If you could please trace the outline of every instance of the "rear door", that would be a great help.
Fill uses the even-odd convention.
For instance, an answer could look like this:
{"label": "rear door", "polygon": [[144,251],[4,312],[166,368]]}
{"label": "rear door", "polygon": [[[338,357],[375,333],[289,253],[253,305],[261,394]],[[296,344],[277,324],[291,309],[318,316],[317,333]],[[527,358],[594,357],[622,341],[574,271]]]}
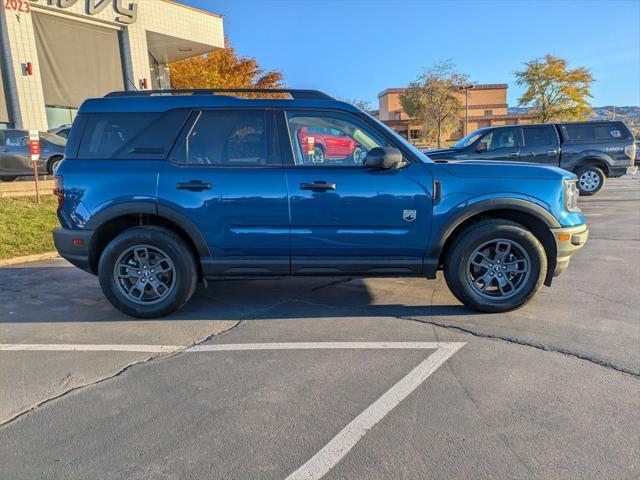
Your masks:
{"label": "rear door", "polygon": [[[295,274],[329,273],[342,274],[421,274],[422,260],[428,244],[432,213],[432,176],[426,165],[421,163],[409,163],[402,169],[372,171],[363,167],[362,162],[367,151],[376,146],[392,146],[387,139],[360,118],[343,112],[319,111],[289,111],[279,118],[280,131],[284,132],[282,150],[289,149],[290,159],[285,168],[289,195],[291,218],[291,271]],[[301,142],[299,132],[303,128],[325,128],[335,130],[338,138],[343,138],[360,147],[363,155],[340,162],[315,163],[311,157],[314,144]]]}
{"label": "rear door", "polygon": [[285,177],[273,125],[274,112],[261,109],[233,110],[214,109],[194,112],[183,129],[170,155],[170,159],[161,167],[158,186],[158,210],[161,215],[179,213],[199,230],[209,251],[209,257],[201,259],[204,275],[269,274],[289,274],[289,215]]}
{"label": "rear door", "polygon": [[520,158],[523,160],[551,165],[558,166],[560,150],[558,134],[556,128],[552,125],[535,125],[533,126],[522,126],[523,140],[523,145],[520,152]]}

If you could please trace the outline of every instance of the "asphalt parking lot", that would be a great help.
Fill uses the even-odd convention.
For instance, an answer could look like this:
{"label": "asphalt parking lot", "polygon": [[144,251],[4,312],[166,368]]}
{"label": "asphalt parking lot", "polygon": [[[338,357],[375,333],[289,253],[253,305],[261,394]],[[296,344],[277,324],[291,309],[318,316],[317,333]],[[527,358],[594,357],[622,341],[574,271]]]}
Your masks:
{"label": "asphalt parking lot", "polygon": [[521,310],[501,315],[478,314],[461,306],[448,291],[443,280],[314,278],[218,281],[201,288],[188,306],[173,317],[151,321],[134,320],[116,312],[102,296],[97,279],[57,260],[0,268],[0,479],[112,479],[173,478],[278,479],[289,478],[364,479],[474,478],[623,479],[640,478],[640,221],[640,175],[608,181],[600,195],[580,200],[592,232],[589,243],[572,261],[568,271]]}

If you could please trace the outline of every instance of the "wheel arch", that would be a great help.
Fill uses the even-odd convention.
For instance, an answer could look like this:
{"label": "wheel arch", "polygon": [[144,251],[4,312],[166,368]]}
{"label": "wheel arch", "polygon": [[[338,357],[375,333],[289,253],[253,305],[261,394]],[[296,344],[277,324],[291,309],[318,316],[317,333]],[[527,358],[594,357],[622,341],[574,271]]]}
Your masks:
{"label": "wheel arch", "polygon": [[523,200],[513,199],[491,199],[468,207],[447,223],[433,249],[431,258],[437,259],[438,267],[442,266],[448,254],[448,250],[458,235],[477,222],[487,219],[500,219],[509,220],[520,224],[532,232],[544,247],[548,263],[544,284],[550,287],[557,260],[557,246],[551,229],[560,227],[559,222],[547,211],[534,203]]}
{"label": "wheel arch", "polygon": [[596,166],[601,168],[604,172],[607,177],[609,173],[610,162],[605,155],[595,152],[590,152],[585,154],[580,158],[575,160],[574,166],[572,167],[571,171],[575,173],[579,169],[586,166]]}
{"label": "wheel arch", "polygon": [[97,272],[97,268],[100,257],[104,249],[110,241],[123,231],[131,227],[149,225],[163,227],[171,230],[178,234],[190,247],[196,259],[210,255],[208,247],[201,233],[191,221],[178,212],[169,207],[160,206],[150,202],[130,202],[108,208],[99,212],[86,224],[86,228],[95,232],[91,241],[89,260],[89,265],[92,272]]}

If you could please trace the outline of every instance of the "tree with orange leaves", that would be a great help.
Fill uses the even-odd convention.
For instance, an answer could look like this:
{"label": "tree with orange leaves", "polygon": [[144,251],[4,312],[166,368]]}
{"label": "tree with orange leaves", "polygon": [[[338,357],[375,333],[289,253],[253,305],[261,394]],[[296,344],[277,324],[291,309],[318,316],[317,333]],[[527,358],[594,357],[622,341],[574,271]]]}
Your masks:
{"label": "tree with orange leaves", "polygon": [[238,55],[236,51],[225,37],[225,48],[212,51],[204,55],[172,63],[169,67],[172,87],[177,89],[206,88],[283,88],[283,74],[276,70],[266,72],[260,67],[255,59]]}

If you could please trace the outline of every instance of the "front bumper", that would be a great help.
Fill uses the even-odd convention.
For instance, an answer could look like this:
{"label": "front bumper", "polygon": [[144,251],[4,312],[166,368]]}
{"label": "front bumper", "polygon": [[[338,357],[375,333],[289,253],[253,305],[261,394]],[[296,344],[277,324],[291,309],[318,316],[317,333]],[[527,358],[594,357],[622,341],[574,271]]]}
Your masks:
{"label": "front bumper", "polygon": [[90,273],[96,273],[91,270],[90,260],[90,249],[92,238],[95,232],[90,230],[76,230],[61,228],[55,228],[53,232],[53,237],[55,246],[60,255],[75,266]]}
{"label": "front bumper", "polygon": [[557,228],[551,229],[555,239],[557,248],[556,265],[553,275],[554,277],[559,275],[567,269],[571,256],[583,247],[587,241],[588,237],[588,226],[585,224],[574,227]]}

